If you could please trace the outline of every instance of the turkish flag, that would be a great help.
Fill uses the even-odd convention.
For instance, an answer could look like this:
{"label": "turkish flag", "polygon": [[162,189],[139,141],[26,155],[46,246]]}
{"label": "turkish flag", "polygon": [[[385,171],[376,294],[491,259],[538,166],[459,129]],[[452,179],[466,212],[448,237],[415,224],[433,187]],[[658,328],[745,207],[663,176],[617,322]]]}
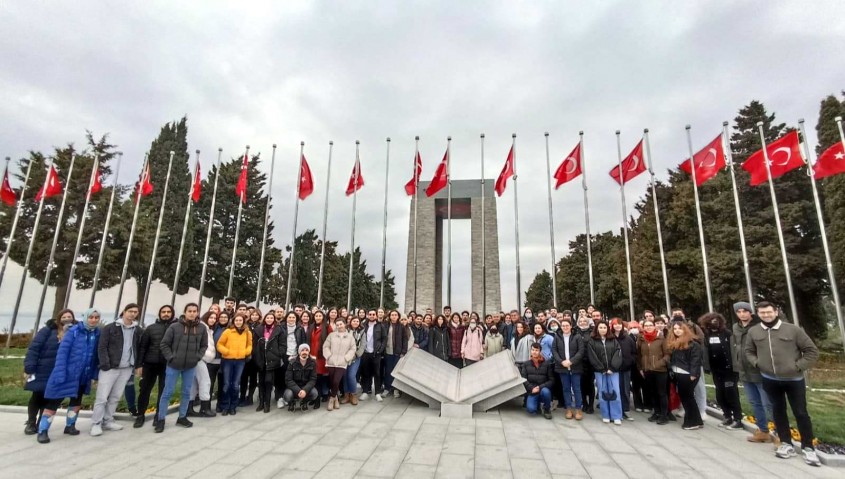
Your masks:
{"label": "turkish flag", "polygon": [[313,179],[310,168],[303,154],[301,157],[301,172],[299,180],[299,199],[303,200],[313,193],[314,187]]}
{"label": "turkish flag", "polygon": [[[722,141],[722,136],[720,133],[713,141],[698,152],[694,154],[692,163],[695,165],[695,175],[696,185],[700,186],[711,178],[715,177],[720,170],[726,166]],[[692,175],[691,162],[688,158],[679,167],[689,175]]]}
{"label": "turkish flag", "polygon": [[17,200],[17,195],[11,187],[9,181],[8,170],[6,170],[2,182],[2,188],[0,188],[0,200],[4,203],[10,206],[14,206]]}
{"label": "turkish flag", "polygon": [[147,163],[143,172],[142,171],[142,176],[138,186],[138,192],[141,197],[150,195],[153,191],[153,185],[151,182],[151,172],[149,163]]}
{"label": "turkish flag", "polygon": [[514,158],[513,145],[507,157],[506,161],[500,174],[495,183],[495,190],[498,196],[501,196],[505,191],[508,179],[514,176]]}
{"label": "turkish flag", "polygon": [[63,190],[58,174],[54,166],[52,164],[48,172],[44,184],[35,197],[35,201],[40,201],[42,197],[47,198],[61,194]]}
{"label": "turkish flag", "polygon": [[236,187],[236,194],[240,197],[242,202],[246,204],[247,182],[248,161],[248,156],[246,153],[243,157],[241,171]]}
{"label": "turkish flag", "polygon": [[417,152],[415,158],[415,172],[413,177],[406,183],[405,188],[406,194],[413,197],[416,193],[418,180],[422,172],[422,165],[421,158],[419,152]]}
{"label": "turkish flag", "polygon": [[[813,168],[816,179],[821,179],[830,176],[845,172],[845,146],[840,140],[822,153],[819,157]],[[4,191],[6,187],[4,182]]]}
{"label": "turkish flag", "polygon": [[364,186],[364,180],[361,171],[360,162],[357,158],[354,167],[353,165],[353,170],[349,180],[348,185],[346,191],[347,196],[351,195]]}
{"label": "turkish flag", "polygon": [[[766,152],[768,156],[771,179],[775,179],[794,169],[804,165],[804,161],[800,153],[798,131],[793,131],[767,145]],[[751,187],[767,183],[768,179],[763,149],[761,149],[754,153],[742,164],[742,168],[751,173]]]}
{"label": "turkish flag", "polygon": [[554,174],[556,181],[555,189],[559,188],[563,184],[576,178],[582,174],[580,141],[573,150],[563,161],[556,170]]}
{"label": "turkish flag", "polygon": [[449,179],[448,171],[449,153],[448,148],[445,154],[438,166],[432,179],[425,191],[427,198],[432,196],[442,189],[447,186]]}
{"label": "turkish flag", "polygon": [[191,194],[191,198],[194,203],[198,203],[200,199],[201,195],[201,169],[200,164],[201,163],[197,162],[194,181],[192,187]]}
{"label": "turkish flag", "polygon": [[621,179],[620,176],[620,170],[619,166],[612,168],[609,173],[614,180],[622,186],[646,170],[643,153],[643,141],[641,140],[637,145],[621,163]]}
{"label": "turkish flag", "polygon": [[98,164],[90,190],[89,195],[93,195],[102,191],[102,185],[101,176],[99,168],[99,164]]}

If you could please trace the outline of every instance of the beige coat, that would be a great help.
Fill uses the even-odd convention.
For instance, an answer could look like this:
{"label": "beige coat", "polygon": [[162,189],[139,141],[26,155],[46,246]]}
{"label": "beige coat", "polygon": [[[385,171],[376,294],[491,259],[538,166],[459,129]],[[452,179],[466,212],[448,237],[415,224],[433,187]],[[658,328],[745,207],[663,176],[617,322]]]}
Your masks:
{"label": "beige coat", "polygon": [[325,357],[326,367],[342,368],[345,369],[349,363],[355,359],[356,355],[356,343],[353,335],[349,331],[342,333],[336,331],[329,334],[324,343],[323,348],[323,356]]}

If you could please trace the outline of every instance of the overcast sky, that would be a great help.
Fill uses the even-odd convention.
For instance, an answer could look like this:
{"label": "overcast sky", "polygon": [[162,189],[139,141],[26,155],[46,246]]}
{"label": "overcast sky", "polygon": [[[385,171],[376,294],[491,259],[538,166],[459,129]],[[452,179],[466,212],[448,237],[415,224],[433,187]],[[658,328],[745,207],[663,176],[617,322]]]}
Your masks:
{"label": "overcast sky", "polygon": [[[354,160],[354,140],[361,140],[362,172],[367,184],[359,194],[357,239],[374,275],[380,262],[386,137],[391,137],[387,265],[397,277],[398,303],[403,304],[410,203],[401,186],[412,176],[413,138],[419,134],[424,179],[430,179],[451,135],[454,180],[480,177],[480,133],[486,133],[486,177],[495,178],[503,165],[513,133],[517,133],[522,289],[526,290],[537,271],[551,268],[543,133],[548,130],[553,170],[577,142],[579,129],[584,131],[593,232],[621,227],[618,189],[606,173],[617,161],[614,131],[619,128],[625,155],[649,127],[655,168],[660,178],[687,155],[684,125],[691,123],[694,147],[701,148],[751,99],[760,100],[784,122],[807,118],[812,140],[821,97],[845,89],[842,49],[845,44],[845,3],[840,1],[790,2],[451,2],[249,2],[249,7],[227,2],[25,2],[0,2],[0,59],[0,155],[19,158],[31,149],[45,151],[69,141],[83,142],[85,130],[108,134],[125,154],[120,180],[127,184],[136,177],[145,151],[163,123],[188,115],[190,150],[202,149],[205,172],[218,147],[234,156],[247,144],[268,159],[273,142],[279,145],[271,211],[280,243],[290,242],[296,161],[301,140],[315,177],[316,191],[300,208],[299,230],[321,227],[329,139],[335,142],[327,235],[348,250],[352,201],[342,194]],[[512,186],[498,201],[500,259],[503,307],[514,307],[516,299]],[[558,258],[566,253],[569,241],[585,229],[580,185],[572,183],[553,193]],[[453,306],[469,307],[469,221],[453,223]],[[648,186],[645,174],[628,185],[629,208]],[[3,299],[8,297],[17,280],[4,283]]]}

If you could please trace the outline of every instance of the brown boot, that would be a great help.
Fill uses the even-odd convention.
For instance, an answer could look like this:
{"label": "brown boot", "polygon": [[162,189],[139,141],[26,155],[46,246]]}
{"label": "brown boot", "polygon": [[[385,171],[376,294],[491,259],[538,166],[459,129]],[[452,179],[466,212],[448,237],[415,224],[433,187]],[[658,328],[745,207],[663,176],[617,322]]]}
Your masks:
{"label": "brown boot", "polygon": [[334,402],[337,399],[334,397],[330,397],[328,401],[327,402],[327,409],[328,411],[332,411]]}
{"label": "brown boot", "polygon": [[583,413],[581,409],[576,409],[575,412],[575,420],[580,421],[583,419]]}
{"label": "brown boot", "polygon": [[350,403],[353,407],[354,406],[358,405],[358,398],[356,394],[352,393],[350,393]]}
{"label": "brown boot", "polygon": [[767,443],[772,442],[772,436],[768,432],[764,432],[757,428],[753,435],[747,437],[747,442],[762,443]]}
{"label": "brown boot", "polygon": [[566,410],[565,418],[568,419],[572,419],[573,417],[573,412],[571,408],[570,408]]}
{"label": "brown boot", "polygon": [[340,404],[346,404],[350,402],[350,398],[351,394],[349,393],[345,393],[344,395],[339,401]]}
{"label": "brown boot", "polygon": [[334,409],[337,410],[340,408],[340,403],[339,399],[335,396],[334,398],[333,396]]}

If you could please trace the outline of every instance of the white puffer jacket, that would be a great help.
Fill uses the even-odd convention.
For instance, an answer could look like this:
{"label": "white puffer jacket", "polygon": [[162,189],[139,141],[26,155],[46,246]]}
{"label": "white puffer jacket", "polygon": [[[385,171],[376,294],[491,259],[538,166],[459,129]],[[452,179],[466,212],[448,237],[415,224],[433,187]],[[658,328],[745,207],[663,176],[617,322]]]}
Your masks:
{"label": "white puffer jacket", "polygon": [[201,360],[206,363],[211,363],[215,360],[216,356],[216,351],[215,342],[213,338],[213,331],[205,323],[201,323],[205,329],[208,339],[208,345],[206,350]]}

